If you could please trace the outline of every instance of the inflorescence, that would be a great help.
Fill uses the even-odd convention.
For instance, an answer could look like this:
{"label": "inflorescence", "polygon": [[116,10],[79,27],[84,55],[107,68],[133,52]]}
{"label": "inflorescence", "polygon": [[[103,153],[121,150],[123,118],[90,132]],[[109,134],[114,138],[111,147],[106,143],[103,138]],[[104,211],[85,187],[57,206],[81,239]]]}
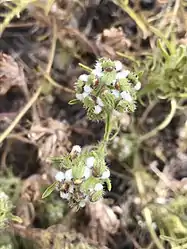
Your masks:
{"label": "inflorescence", "polygon": [[95,119],[98,120],[105,119],[107,113],[111,113],[114,109],[120,112],[133,112],[136,107],[135,103],[136,99],[136,92],[141,89],[141,84],[136,75],[128,70],[126,70],[120,61],[112,61],[109,59],[105,59],[103,58],[98,60],[94,68],[90,74],[83,74],[79,77],[75,87],[76,95],[77,100],[81,101],[86,109],[88,113],[88,117],[93,120]]}
{"label": "inflorescence", "polygon": [[73,148],[70,154],[62,158],[60,165],[61,167],[61,171],[58,171],[55,177],[57,183],[56,187],[60,194],[61,198],[67,200],[70,206],[72,207],[76,206],[77,208],[84,207],[87,201],[94,202],[102,198],[104,189],[105,182],[109,191],[111,187],[109,178],[110,176],[110,171],[106,165],[103,154],[102,145],[99,145],[96,149],[89,152],[81,152],[81,147],[77,145],[73,147]]}
{"label": "inflorescence", "polygon": [[137,91],[141,89],[141,84],[138,79],[137,75],[124,68],[124,67],[120,61],[113,61],[109,59],[102,58],[97,61],[93,70],[89,69],[90,73],[81,75],[78,79],[75,85],[76,100],[70,101],[70,104],[74,104],[78,101],[82,102],[87,112],[88,118],[92,120],[105,120],[105,133],[102,141],[90,151],[82,151],[79,145],[74,146],[72,152],[61,158],[53,158],[60,170],[55,176],[56,182],[49,186],[43,194],[43,198],[47,197],[56,188],[60,193],[61,198],[67,200],[70,206],[78,209],[85,206],[87,202],[95,202],[103,197],[104,189],[111,190],[110,175],[110,171],[106,164],[105,159],[106,147],[109,140],[112,129],[111,117],[114,113],[116,111],[120,113],[125,112],[133,112],[136,107],[136,99]]}

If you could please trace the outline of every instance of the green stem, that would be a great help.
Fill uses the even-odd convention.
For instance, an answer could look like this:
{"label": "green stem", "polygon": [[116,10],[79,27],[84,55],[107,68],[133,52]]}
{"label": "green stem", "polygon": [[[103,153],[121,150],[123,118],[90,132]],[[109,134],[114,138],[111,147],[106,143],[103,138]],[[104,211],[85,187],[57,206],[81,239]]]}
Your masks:
{"label": "green stem", "polygon": [[175,99],[172,99],[171,102],[171,108],[170,112],[162,123],[155,128],[151,131],[147,133],[139,138],[139,142],[142,142],[154,136],[161,130],[162,130],[167,127],[173,118],[176,112],[177,107],[177,103]]}
{"label": "green stem", "polygon": [[104,141],[105,145],[109,140],[109,138],[111,130],[111,123],[110,125],[111,119],[111,114],[109,113],[107,113],[107,116],[105,126]]}

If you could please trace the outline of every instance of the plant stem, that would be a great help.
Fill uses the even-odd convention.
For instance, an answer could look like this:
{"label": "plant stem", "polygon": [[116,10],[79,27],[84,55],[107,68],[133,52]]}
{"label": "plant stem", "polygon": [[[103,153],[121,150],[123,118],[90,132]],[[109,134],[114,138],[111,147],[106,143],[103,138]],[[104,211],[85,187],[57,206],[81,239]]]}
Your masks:
{"label": "plant stem", "polygon": [[111,123],[110,125],[111,119],[111,114],[109,113],[107,113],[107,116],[105,126],[104,141],[106,144],[109,140],[109,138],[111,130]]}
{"label": "plant stem", "polygon": [[177,103],[175,99],[172,99],[171,102],[171,109],[169,113],[163,122],[155,128],[149,132],[144,135],[143,135],[139,138],[139,142],[142,142],[154,136],[161,130],[162,130],[167,127],[173,118],[176,112],[177,107]]}
{"label": "plant stem", "polygon": [[34,95],[33,95],[29,101],[24,107],[21,111],[12,122],[9,126],[0,136],[0,143],[4,141],[5,138],[6,140],[6,138],[11,132],[19,122],[21,119],[25,114],[32,106],[36,100],[37,100],[39,96],[42,91],[42,89],[43,85],[42,85],[40,86],[39,86],[37,90]]}

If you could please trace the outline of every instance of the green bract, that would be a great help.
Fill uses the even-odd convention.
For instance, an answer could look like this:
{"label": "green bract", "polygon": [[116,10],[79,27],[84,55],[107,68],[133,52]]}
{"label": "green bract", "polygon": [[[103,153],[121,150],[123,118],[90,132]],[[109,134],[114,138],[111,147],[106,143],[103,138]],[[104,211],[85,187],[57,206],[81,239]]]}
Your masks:
{"label": "green bract", "polygon": [[89,75],[85,74],[81,75],[76,83],[75,87],[76,95],[77,100],[82,101],[83,105],[87,111],[88,117],[92,120],[104,120],[106,117],[106,115],[112,113],[113,110],[116,110],[120,112],[133,112],[136,107],[135,103],[136,99],[136,92],[141,88],[141,84],[138,80],[138,76],[124,68],[120,61],[112,61],[109,59],[100,58],[96,63],[95,67]]}

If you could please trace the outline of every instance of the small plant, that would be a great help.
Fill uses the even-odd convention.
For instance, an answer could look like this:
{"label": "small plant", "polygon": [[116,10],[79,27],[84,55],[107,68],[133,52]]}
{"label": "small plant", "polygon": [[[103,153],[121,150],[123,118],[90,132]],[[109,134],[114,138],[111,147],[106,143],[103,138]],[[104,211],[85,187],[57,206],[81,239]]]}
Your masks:
{"label": "small plant", "polygon": [[85,206],[86,202],[94,202],[103,197],[105,183],[109,192],[111,190],[110,175],[110,171],[105,161],[106,151],[106,147],[110,138],[110,135],[113,129],[112,120],[113,111],[124,112],[134,112],[136,105],[136,93],[141,88],[141,84],[138,79],[137,75],[125,69],[120,61],[113,61],[109,59],[101,58],[96,63],[94,69],[87,68],[90,74],[84,74],[79,77],[75,85],[76,99],[70,102],[70,104],[81,102],[87,111],[88,118],[92,120],[105,120],[105,131],[103,139],[98,145],[89,150],[81,150],[80,146],[76,145],[69,154],[61,158],[52,158],[53,162],[61,169],[55,176],[56,180],[52,185],[47,188],[43,195],[43,198],[47,197],[53,190],[57,189],[60,193],[61,198],[67,200],[70,206],[78,209]]}
{"label": "small plant", "polygon": [[162,42],[158,39],[158,50],[156,55],[151,58],[146,59],[147,74],[144,76],[147,78],[148,84],[144,88],[140,94],[148,94],[153,93],[154,95],[168,100],[175,99],[179,100],[180,99],[186,97],[187,87],[187,68],[186,70],[187,62],[187,46],[183,45],[178,45],[173,42]]}
{"label": "small plant", "polygon": [[10,221],[22,222],[20,221],[22,220],[18,217],[13,215],[12,212],[13,207],[12,203],[9,198],[8,195],[6,195],[1,189],[0,191],[0,229],[4,229]]}

